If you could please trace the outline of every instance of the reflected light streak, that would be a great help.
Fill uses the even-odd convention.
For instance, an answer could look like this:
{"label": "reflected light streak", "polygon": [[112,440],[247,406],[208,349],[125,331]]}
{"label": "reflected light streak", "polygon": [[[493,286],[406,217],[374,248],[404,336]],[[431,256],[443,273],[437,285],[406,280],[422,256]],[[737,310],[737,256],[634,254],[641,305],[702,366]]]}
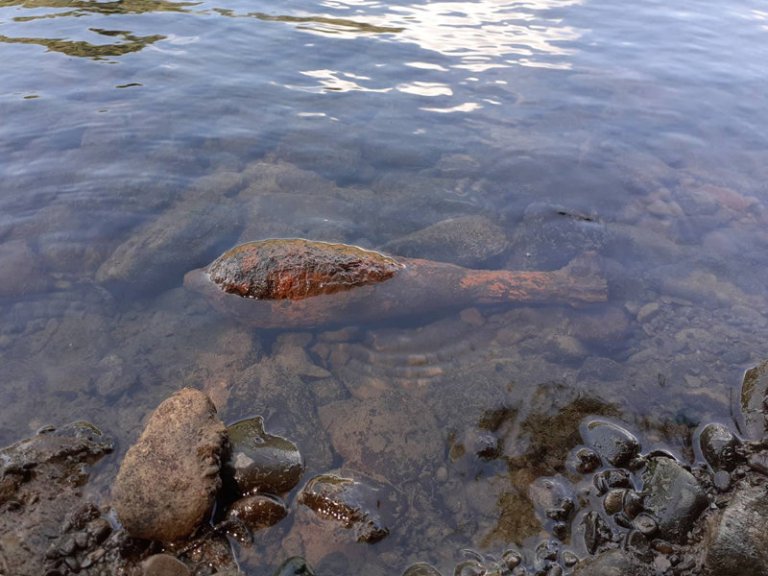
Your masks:
{"label": "reflected light streak", "polygon": [[299,72],[303,75],[319,80],[319,86],[288,86],[291,88],[315,93],[328,91],[339,92],[357,91],[368,92],[376,92],[385,93],[391,91],[391,88],[376,89],[372,88],[367,88],[354,80],[370,80],[370,78],[353,74],[324,69],[320,70],[305,71]]}
{"label": "reflected light streak", "polygon": [[[356,16],[379,28],[402,29],[396,34],[385,38],[390,41],[415,43],[424,49],[458,59],[455,67],[479,72],[498,67],[506,67],[513,63],[521,65],[554,68],[570,68],[570,63],[567,58],[572,52],[560,44],[576,40],[581,36],[581,30],[564,24],[560,19],[547,17],[546,10],[581,4],[582,0],[549,0],[507,1],[489,0],[456,2],[444,1],[430,2],[401,6],[378,4],[384,13],[359,14],[361,5],[352,0],[333,0],[333,7],[346,4],[351,8],[357,8]],[[517,59],[509,58],[516,55],[522,57]]]}

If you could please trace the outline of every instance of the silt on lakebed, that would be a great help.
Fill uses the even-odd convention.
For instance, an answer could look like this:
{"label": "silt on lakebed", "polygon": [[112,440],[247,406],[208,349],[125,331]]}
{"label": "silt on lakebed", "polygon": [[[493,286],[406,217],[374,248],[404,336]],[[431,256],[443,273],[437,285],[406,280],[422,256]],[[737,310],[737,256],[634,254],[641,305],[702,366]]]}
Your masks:
{"label": "silt on lakebed", "polygon": [[607,283],[601,274],[597,257],[591,253],[582,254],[561,269],[552,271],[473,270],[451,264],[412,258],[393,258],[377,252],[349,245],[294,238],[256,241],[242,244],[224,253],[208,267],[190,272],[185,276],[184,285],[203,294],[216,309],[252,326],[263,328],[301,328],[334,324],[369,322],[483,304],[557,302],[575,305],[606,301]]}

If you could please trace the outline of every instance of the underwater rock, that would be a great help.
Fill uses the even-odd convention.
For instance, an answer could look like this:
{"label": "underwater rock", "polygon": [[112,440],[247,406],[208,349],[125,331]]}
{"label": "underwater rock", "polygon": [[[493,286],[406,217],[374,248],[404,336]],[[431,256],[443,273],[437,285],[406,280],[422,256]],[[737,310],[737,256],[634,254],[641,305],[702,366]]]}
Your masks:
{"label": "underwater rock", "polygon": [[187,537],[197,528],[210,512],[221,483],[219,475],[221,453],[225,435],[225,427],[217,417],[215,407],[205,394],[196,390],[185,388],[162,402],[152,414],[138,441],[126,453],[113,488],[113,506],[126,531],[136,538],[169,542]]}
{"label": "underwater rock", "polygon": [[654,518],[658,525],[660,536],[672,542],[684,543],[699,516],[709,503],[706,493],[694,476],[673,459],[665,456],[657,456],[649,459],[647,466],[643,474],[643,485],[644,507]]}
{"label": "underwater rock", "polygon": [[710,423],[703,428],[699,435],[699,445],[703,456],[709,465],[715,470],[724,470],[730,472],[740,463],[744,461],[744,457],[740,452],[742,447],[742,443],[738,437],[725,425],[718,423]]}
{"label": "underwater rock", "polygon": [[479,215],[469,215],[443,220],[425,228],[386,243],[381,249],[401,257],[415,258],[420,257],[469,267],[478,266],[502,254],[509,244],[505,231],[490,219]]}
{"label": "underwater rock", "polygon": [[133,292],[155,292],[179,282],[186,271],[202,264],[238,236],[242,224],[240,212],[234,208],[227,196],[242,185],[242,176],[236,173],[222,172],[203,178],[173,206],[159,215],[156,219],[141,227],[115,250],[101,265],[96,273],[96,281],[112,289],[125,290]]}
{"label": "underwater rock", "polygon": [[188,567],[182,562],[173,556],[166,554],[156,554],[146,559],[142,564],[143,572],[143,576],[189,576],[191,573]]}
{"label": "underwater rock", "polygon": [[0,270],[13,272],[0,275],[0,298],[12,297],[45,291],[52,285],[50,278],[44,273],[40,257],[34,253],[28,242],[21,240],[12,240],[0,243]]}
{"label": "underwater rock", "polygon": [[256,494],[251,496],[247,496],[236,501],[228,510],[225,522],[229,525],[243,525],[250,533],[272,526],[286,517],[288,513],[288,509],[285,503],[278,497],[262,494]]}
{"label": "underwater rock", "polygon": [[736,490],[732,500],[720,518],[709,543],[704,547],[707,551],[705,565],[709,572],[718,576],[765,576],[768,572],[768,494],[765,483],[757,486],[742,485]]}
{"label": "underwater rock", "polygon": [[298,502],[312,510],[318,518],[331,522],[345,529],[352,530],[357,542],[374,543],[386,537],[389,533],[388,527],[384,525],[378,509],[384,500],[380,493],[384,489],[370,480],[363,481],[346,476],[328,473],[316,476],[308,481],[299,494]]}
{"label": "underwater rock", "polygon": [[266,433],[264,427],[264,422],[261,416],[231,424],[227,429],[230,445],[230,456],[226,464],[227,473],[231,475],[239,495],[248,495],[258,493],[284,494],[297,485],[304,470],[303,459],[296,445],[284,438]]}
{"label": "underwater rock", "polygon": [[598,455],[610,465],[620,467],[627,465],[640,454],[640,443],[629,431],[614,423],[602,420],[591,420],[582,425],[581,434],[585,443],[596,451]]}
{"label": "underwater rock", "polygon": [[598,250],[604,245],[606,237],[606,227],[596,215],[584,213],[565,207],[542,202],[533,202],[525,210],[522,222],[517,225],[511,241],[512,256],[508,265],[520,269],[555,269],[563,266],[579,254],[586,251]]}
{"label": "underwater rock", "polygon": [[382,392],[374,399],[359,400],[354,398],[330,403],[318,409],[322,427],[328,430],[334,449],[344,459],[345,465],[380,480],[397,484],[407,482],[419,477],[431,477],[439,467],[444,449],[442,431],[428,405],[411,395],[396,390]]}
{"label": "underwater rock", "polygon": [[473,270],[450,264],[418,259],[394,259],[379,253],[347,245],[295,239],[274,239],[243,244],[225,253],[207,268],[191,271],[184,277],[186,287],[204,294],[215,308],[247,324],[262,328],[292,328],[345,323],[355,323],[423,314],[427,312],[487,304],[550,302],[575,304],[606,301],[607,286],[595,254],[583,254],[561,269],[550,272],[517,272],[506,270]]}
{"label": "underwater rock", "polygon": [[273,574],[273,576],[314,576],[315,572],[303,557],[293,556],[284,561]]}
{"label": "underwater rock", "polygon": [[17,576],[38,576],[49,573],[68,560],[72,563],[78,560],[78,542],[87,546],[100,543],[111,533],[111,527],[100,515],[98,508],[85,500],[81,487],[87,482],[90,472],[89,467],[113,449],[113,441],[92,425],[84,422],[77,422],[57,429],[49,426],[34,436],[0,450],[0,573]]}

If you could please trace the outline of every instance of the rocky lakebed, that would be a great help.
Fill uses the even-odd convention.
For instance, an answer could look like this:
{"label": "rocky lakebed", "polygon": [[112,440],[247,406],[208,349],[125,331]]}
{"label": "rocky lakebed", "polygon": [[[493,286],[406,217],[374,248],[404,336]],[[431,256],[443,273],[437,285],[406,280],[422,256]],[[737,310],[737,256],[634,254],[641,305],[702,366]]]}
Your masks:
{"label": "rocky lakebed", "polygon": [[[180,193],[153,188],[156,204],[136,205],[122,235],[82,244],[41,230],[78,227],[78,212],[54,203],[27,220],[2,227],[1,269],[19,271],[0,277],[0,352],[4,401],[0,409],[0,537],[0,576],[302,575],[435,576],[768,575],[768,441],[765,422],[768,379],[765,349],[767,268],[753,265],[752,256],[768,246],[768,213],[756,196],[725,186],[737,173],[711,179],[705,167],[622,157],[613,180],[639,192],[620,208],[606,207],[610,222],[590,210],[540,200],[539,189],[557,189],[557,177],[515,166],[533,179],[532,191],[486,188],[491,206],[518,203],[502,214],[464,200],[486,181],[477,178],[477,159],[448,153],[429,169],[400,178],[384,174],[363,184],[341,184],[275,155],[240,164],[235,153]],[[425,259],[498,277],[498,270],[556,274],[586,254],[595,254],[605,281],[599,302],[501,304],[463,301],[389,322],[381,308],[369,323],[256,329],[235,315],[221,314],[183,279],[238,243],[288,236],[354,244],[404,259]],[[313,191],[311,207],[297,191]]]}
{"label": "rocky lakebed", "polygon": [[[239,575],[239,550],[248,551],[267,529],[285,523],[293,524],[287,537],[304,539],[323,558],[349,546],[373,546],[398,532],[403,493],[392,485],[352,469],[335,469],[306,478],[304,455],[290,439],[268,433],[260,416],[224,425],[207,393],[186,387],[163,401],[151,414],[140,437],[125,454],[107,500],[94,499],[88,488],[92,468],[115,448],[108,435],[86,421],[55,428],[49,427],[0,451],[0,574],[19,576],[119,575],[134,576]],[[738,419],[733,423],[709,422],[696,428],[693,438],[693,460],[682,459],[661,445],[648,444],[616,420],[598,415],[585,415],[568,434],[578,439],[562,461],[562,473],[534,478],[528,489],[539,534],[524,547],[511,544],[495,555],[466,550],[452,572],[455,576],[660,575],[758,576],[768,574],[768,360],[746,372],[740,391]],[[487,463],[501,457],[497,422],[488,421],[453,449],[458,460],[466,450]],[[306,559],[295,556],[286,558],[273,574],[281,576],[337,573],[330,569],[316,571]],[[426,561],[403,567],[402,576],[439,576],[444,573]]]}

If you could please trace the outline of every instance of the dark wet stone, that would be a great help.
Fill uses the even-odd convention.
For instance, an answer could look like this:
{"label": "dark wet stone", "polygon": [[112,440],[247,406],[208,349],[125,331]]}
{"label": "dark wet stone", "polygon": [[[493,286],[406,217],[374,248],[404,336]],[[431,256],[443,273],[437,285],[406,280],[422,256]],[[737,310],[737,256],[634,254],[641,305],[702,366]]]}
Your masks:
{"label": "dark wet stone", "polygon": [[298,502],[312,510],[319,518],[331,521],[344,528],[353,530],[358,542],[374,543],[389,535],[389,530],[383,523],[379,511],[382,500],[379,493],[382,488],[375,486],[372,480],[364,482],[353,478],[332,474],[323,474],[310,479],[298,495]]}
{"label": "dark wet stone", "polygon": [[603,543],[610,542],[612,538],[612,533],[610,528],[600,515],[594,511],[590,511],[582,518],[582,528],[585,547],[590,554],[594,554]]}
{"label": "dark wet stone", "polygon": [[252,532],[272,526],[287,516],[288,512],[286,504],[279,498],[273,496],[262,494],[257,494],[252,496],[247,496],[235,502],[230,508],[227,514],[227,520],[230,522],[241,522],[246,528]]}
{"label": "dark wet stone", "polygon": [[263,417],[258,416],[232,424],[227,428],[231,449],[231,453],[226,465],[228,474],[233,478],[237,492],[241,495],[248,495],[263,492],[274,494],[282,494],[288,492],[297,485],[304,470],[303,459],[296,445],[292,442],[282,437],[265,433]]}
{"label": "dark wet stone", "polygon": [[96,544],[107,537],[112,528],[103,526],[98,508],[84,499],[82,488],[89,478],[89,466],[113,449],[113,442],[94,426],[85,422],[77,422],[57,429],[48,427],[36,435],[0,450],[0,573],[17,576],[37,576],[66,565],[66,561],[81,563],[76,556],[82,545]]}
{"label": "dark wet stone", "polygon": [[721,516],[708,545],[705,566],[711,574],[719,576],[765,576],[768,572],[768,493],[764,485],[757,486],[743,486],[737,489],[732,500]]}
{"label": "dark wet stone", "polygon": [[740,452],[742,444],[740,440],[729,428],[722,424],[716,423],[711,423],[704,427],[699,435],[699,443],[702,454],[709,465],[715,470],[719,470],[732,471],[736,466],[745,460]]}
{"label": "dark wet stone", "polygon": [[401,576],[442,576],[440,572],[433,566],[427,563],[423,562],[417,562],[407,567]]}
{"label": "dark wet stone", "polygon": [[586,474],[596,471],[601,465],[601,460],[599,455],[593,449],[581,446],[574,449],[569,455],[567,459],[566,464],[570,469],[581,474]]}
{"label": "dark wet stone", "polygon": [[284,561],[273,574],[273,576],[314,576],[315,572],[303,557],[293,556]]}
{"label": "dark wet stone", "polygon": [[631,461],[640,454],[640,444],[636,437],[619,425],[603,420],[589,420],[581,426],[581,434],[585,443],[596,451],[604,461],[613,466],[622,467],[629,465]]}
{"label": "dark wet stone", "polygon": [[221,483],[219,474],[221,453],[226,429],[216,415],[215,407],[207,395],[197,390],[183,389],[161,403],[151,416],[139,440],[128,451],[121,465],[113,490],[113,506],[126,531],[136,538],[164,541],[174,541],[189,536],[209,515]]}
{"label": "dark wet stone", "polygon": [[573,576],[652,576],[656,573],[652,566],[639,560],[629,553],[622,550],[611,550],[596,557],[583,560],[576,565],[573,572]]}
{"label": "dark wet stone", "polygon": [[610,515],[616,514],[623,511],[623,506],[626,489],[611,489],[603,496],[603,507],[606,513]]}
{"label": "dark wet stone", "polygon": [[650,458],[642,476],[644,504],[645,510],[657,521],[660,537],[677,543],[684,543],[690,530],[702,512],[709,505],[709,500],[704,490],[694,476],[673,459],[661,456]]}
{"label": "dark wet stone", "polygon": [[740,403],[741,407],[741,415],[743,419],[743,425],[742,429],[747,437],[756,441],[764,438],[768,429],[765,407],[766,396],[768,395],[768,361],[764,361],[746,372],[742,382]]}
{"label": "dark wet stone", "polygon": [[600,495],[604,494],[609,490],[615,488],[632,488],[632,483],[631,476],[626,470],[620,469],[610,469],[599,472],[593,476],[593,483]]}
{"label": "dark wet stone", "polygon": [[502,555],[501,560],[503,564],[507,569],[512,570],[521,564],[523,559],[522,554],[516,550],[510,549],[504,551]]}
{"label": "dark wet stone", "polygon": [[146,559],[142,564],[142,576],[189,576],[191,573],[188,567],[182,562],[173,556],[166,554],[156,554]]}
{"label": "dark wet stone", "polygon": [[658,530],[658,525],[655,519],[650,514],[640,514],[633,520],[633,527],[642,534],[647,537],[652,537]]}

